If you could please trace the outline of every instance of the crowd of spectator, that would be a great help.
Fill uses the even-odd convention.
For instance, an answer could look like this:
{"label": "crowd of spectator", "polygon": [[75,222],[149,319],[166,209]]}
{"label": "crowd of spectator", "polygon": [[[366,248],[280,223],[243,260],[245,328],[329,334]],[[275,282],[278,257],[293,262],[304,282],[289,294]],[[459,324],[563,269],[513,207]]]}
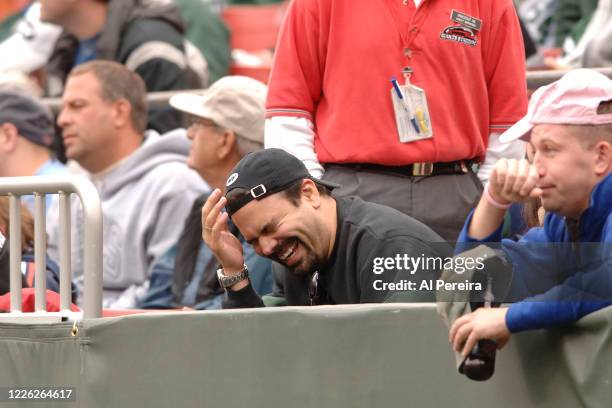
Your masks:
{"label": "crowd of spectator", "polygon": [[612,46],[610,42],[612,38],[612,3],[608,0],[518,0],[518,12],[526,28],[525,34],[534,42],[534,50],[528,62],[529,68],[563,69],[584,67],[588,68],[609,66],[612,62]]}
{"label": "crowd of spectator", "polygon": [[[526,71],[531,68],[605,67],[612,64],[612,5],[609,0],[485,1],[439,1],[355,2],[348,0],[294,0],[289,3],[279,36],[268,84],[244,76],[230,75],[229,33],[218,14],[228,2],[196,0],[41,0],[23,2],[0,24],[0,177],[82,173],[92,181],[101,199],[103,215],[103,303],[106,308],[190,308],[199,309],[434,300],[434,290],[408,292],[402,284],[411,280],[418,286],[438,278],[445,268],[401,267],[400,257],[449,259],[467,244],[497,242],[513,268],[512,305],[506,308],[479,309],[449,322],[452,346],[466,357],[479,339],[491,339],[501,348],[513,332],[570,324],[589,313],[612,304],[612,260],[605,244],[612,242],[612,80],[590,69],[576,69],[527,98]],[[57,290],[58,235],[58,199],[47,197],[47,289]],[[72,209],[72,266],[76,303],[83,292],[83,215],[76,199]],[[23,197],[24,288],[33,286],[31,197]],[[176,91],[168,106],[148,105],[147,92]],[[8,236],[5,201],[0,200],[0,227],[2,245]],[[60,97],[62,106],[55,117],[45,106],[41,97]],[[563,250],[535,251],[528,244],[563,244]],[[602,244],[584,255],[583,243]],[[0,288],[7,290],[4,265]],[[273,1],[229,2],[259,4]]]}

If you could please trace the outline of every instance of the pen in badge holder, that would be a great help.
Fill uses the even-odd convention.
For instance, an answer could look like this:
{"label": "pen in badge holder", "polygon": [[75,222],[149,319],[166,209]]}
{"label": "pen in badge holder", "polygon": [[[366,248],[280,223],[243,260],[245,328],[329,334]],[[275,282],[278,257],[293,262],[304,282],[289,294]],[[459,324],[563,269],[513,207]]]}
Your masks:
{"label": "pen in badge holder", "polygon": [[417,134],[420,133],[418,124],[417,124],[416,120],[412,114],[411,111],[407,105],[407,103],[403,93],[400,88],[396,78],[392,76],[391,82],[398,97],[403,108],[410,116],[410,121],[413,127]]}
{"label": "pen in badge holder", "polygon": [[423,109],[419,107],[419,108],[416,109],[416,116],[421,128],[424,131],[422,132],[427,132],[428,130],[427,123],[424,116]]}

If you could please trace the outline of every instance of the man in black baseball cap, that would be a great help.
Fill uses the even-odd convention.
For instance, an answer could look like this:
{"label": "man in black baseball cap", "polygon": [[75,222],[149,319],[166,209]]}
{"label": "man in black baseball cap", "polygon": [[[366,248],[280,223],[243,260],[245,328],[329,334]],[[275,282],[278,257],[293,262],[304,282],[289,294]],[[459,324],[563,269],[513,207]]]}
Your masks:
{"label": "man in black baseball cap", "polygon": [[[55,159],[52,153],[52,145],[54,138],[53,118],[49,110],[41,104],[39,100],[15,86],[3,85],[0,89],[0,177],[30,176],[67,173],[63,165]],[[25,201],[33,205],[33,196],[24,196]],[[48,196],[47,203],[49,205],[53,196]]]}
{"label": "man in black baseball cap", "polygon": [[319,186],[332,190],[340,185],[313,178],[301,161],[294,156],[279,149],[267,149],[256,154],[247,155],[234,169],[227,180],[226,195],[233,190],[238,190],[230,195],[234,198],[226,207],[230,216],[251,201],[285,190],[297,180],[310,179]]}
{"label": "man in black baseball cap", "polygon": [[53,141],[53,136],[54,132],[53,121],[50,111],[37,100],[17,88],[7,86],[0,88],[0,124],[12,123],[21,136],[38,145],[50,148]]}
{"label": "man in black baseball cap", "polygon": [[[438,271],[421,267],[411,268],[409,258],[439,258],[446,254],[443,239],[422,223],[391,208],[363,201],[359,197],[333,198],[329,191],[339,186],[312,177],[299,159],[280,149],[268,149],[248,154],[235,166],[227,180],[225,197],[216,189],[202,208],[203,238],[221,264],[218,274],[220,283],[228,292],[223,308],[258,307],[265,305],[250,286],[240,244],[227,229],[228,216],[258,254],[276,261],[273,267],[278,286],[272,295],[285,298],[287,304],[294,305],[384,302],[401,293],[403,300],[433,301],[432,291],[419,290],[421,281],[433,279]],[[409,279],[414,282],[410,289],[406,283]]]}

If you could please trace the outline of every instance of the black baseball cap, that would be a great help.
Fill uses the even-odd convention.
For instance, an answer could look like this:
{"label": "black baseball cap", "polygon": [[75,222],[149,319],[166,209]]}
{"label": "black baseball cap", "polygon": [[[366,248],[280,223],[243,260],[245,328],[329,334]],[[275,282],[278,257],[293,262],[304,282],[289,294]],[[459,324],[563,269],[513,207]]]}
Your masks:
{"label": "black baseball cap", "polygon": [[34,98],[22,92],[9,88],[0,88],[0,123],[12,123],[17,129],[20,135],[37,144],[50,148],[53,144],[54,134],[53,118],[51,113],[44,105]]}
{"label": "black baseball cap", "polygon": [[331,190],[341,186],[337,184],[312,177],[301,160],[281,149],[271,148],[249,153],[233,168],[226,182],[226,196],[231,191],[238,188],[245,190],[245,194],[237,198],[233,198],[231,202],[226,205],[226,210],[230,216],[254,199],[261,199],[272,194],[285,190],[298,180],[305,179],[311,179],[316,183],[324,186]]}

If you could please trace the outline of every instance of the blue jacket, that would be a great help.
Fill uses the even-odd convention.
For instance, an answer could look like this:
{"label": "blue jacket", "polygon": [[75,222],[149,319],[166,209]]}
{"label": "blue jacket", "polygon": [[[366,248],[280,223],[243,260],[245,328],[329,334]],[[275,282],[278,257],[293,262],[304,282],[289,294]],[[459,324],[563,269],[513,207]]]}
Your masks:
{"label": "blue jacket", "polygon": [[592,312],[612,304],[612,173],[596,185],[592,193],[589,207],[583,213],[576,224],[554,213],[547,214],[543,227],[530,229],[521,240],[515,241],[501,238],[502,225],[488,237],[482,240],[471,239],[467,234],[473,213],[469,216],[458,239],[460,243],[501,242],[502,250],[511,261],[513,266],[512,282],[507,300],[524,299],[519,302],[511,304],[506,316],[506,324],[511,332],[567,325]]}
{"label": "blue jacket", "polygon": [[[186,306],[198,309],[220,309],[225,292],[218,282],[216,272],[218,265],[211,251],[202,240],[201,209],[211,192],[207,192],[197,198],[194,202],[191,210],[185,220],[185,224],[178,241],[153,265],[150,277],[148,290],[144,297],[138,301],[137,307],[161,309]],[[251,245],[247,243],[235,226],[229,221],[229,231],[237,237],[242,244],[245,261],[249,270],[250,280],[256,291],[261,294],[271,293],[273,280],[270,260],[257,255]]]}
{"label": "blue jacket", "polygon": [[[215,297],[201,302],[196,302],[198,288],[203,277],[205,267],[207,262],[213,255],[209,248],[202,242],[200,247],[193,277],[178,304],[173,297],[172,289],[175,271],[175,259],[177,251],[177,244],[170,248],[152,268],[148,291],[143,299],[139,300],[136,308],[149,309],[162,309],[179,308],[184,306],[191,307],[197,310],[204,310],[221,309],[222,301],[224,297],[223,290]],[[271,261],[257,255],[252,247],[243,238],[239,237],[242,244],[245,261],[248,267],[251,284],[261,296],[272,292],[272,283]]]}

